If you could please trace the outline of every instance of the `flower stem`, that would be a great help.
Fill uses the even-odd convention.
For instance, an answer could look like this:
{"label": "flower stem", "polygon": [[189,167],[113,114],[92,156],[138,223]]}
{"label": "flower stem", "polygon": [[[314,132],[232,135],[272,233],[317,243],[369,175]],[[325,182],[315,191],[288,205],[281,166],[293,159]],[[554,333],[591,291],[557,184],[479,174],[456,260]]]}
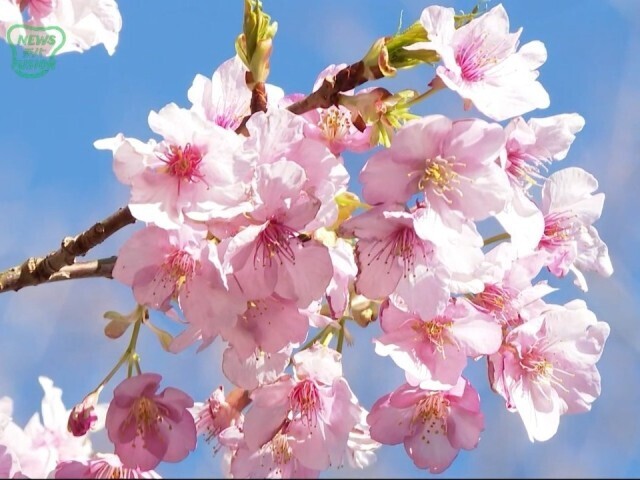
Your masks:
{"label": "flower stem", "polygon": [[486,239],[484,239],[484,245],[482,246],[486,246],[492,243],[498,242],[503,240],[507,240],[511,238],[509,234],[505,232],[504,233],[498,234],[493,236]]}
{"label": "flower stem", "polygon": [[440,89],[441,88],[432,88],[412,99],[404,104],[403,106],[407,108],[415,105],[416,104],[429,97]]}
{"label": "flower stem", "polygon": [[300,351],[306,350],[307,349],[311,347],[316,341],[320,341],[322,339],[331,332],[332,327],[331,325],[327,325],[321,330],[311,339],[302,347],[301,346]]}
{"label": "flower stem", "polygon": [[[132,334],[128,345],[124,352],[116,364],[100,383],[96,390],[100,389],[110,381],[124,363],[128,361],[128,379],[132,374],[132,362],[135,355],[136,358],[135,350],[140,329],[142,323],[146,317],[147,313],[146,308],[141,308],[140,310],[141,314],[134,324]],[[137,357],[136,361],[137,364]]]}
{"label": "flower stem", "polygon": [[336,350],[338,353],[342,353],[343,346],[345,334],[345,323],[346,317],[342,317],[340,321],[339,322],[341,327],[338,333],[338,336]]}

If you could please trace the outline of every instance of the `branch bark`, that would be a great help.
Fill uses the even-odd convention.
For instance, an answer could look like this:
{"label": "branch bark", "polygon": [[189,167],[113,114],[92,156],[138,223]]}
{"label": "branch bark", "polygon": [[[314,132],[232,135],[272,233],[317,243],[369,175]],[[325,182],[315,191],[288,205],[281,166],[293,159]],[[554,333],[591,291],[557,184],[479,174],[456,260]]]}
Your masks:
{"label": "branch bark", "polygon": [[[61,273],[64,268],[75,264],[76,257],[83,256],[90,250],[124,227],[137,221],[132,215],[128,207],[123,207],[105,219],[95,224],[85,231],[74,237],[65,237],[62,241],[60,248],[43,257],[30,257],[20,264],[0,273],[0,293],[11,290],[17,291],[26,286],[32,286],[48,282],[54,274]],[[92,276],[105,276],[103,275],[88,275]]]}
{"label": "branch bark", "polygon": [[113,279],[112,273],[118,256],[111,256],[111,257],[85,262],[79,262],[62,268],[57,272],[50,276],[46,283],[56,282],[60,281],[87,278],[102,278]]}
{"label": "branch bark", "polygon": [[[316,108],[327,108],[338,104],[340,93],[351,90],[369,80],[365,74],[365,65],[363,61],[359,61],[349,66],[344,68],[338,72],[332,80],[326,78],[319,88],[303,99],[289,106],[288,110],[296,114],[302,114]],[[381,72],[378,76],[382,77]]]}

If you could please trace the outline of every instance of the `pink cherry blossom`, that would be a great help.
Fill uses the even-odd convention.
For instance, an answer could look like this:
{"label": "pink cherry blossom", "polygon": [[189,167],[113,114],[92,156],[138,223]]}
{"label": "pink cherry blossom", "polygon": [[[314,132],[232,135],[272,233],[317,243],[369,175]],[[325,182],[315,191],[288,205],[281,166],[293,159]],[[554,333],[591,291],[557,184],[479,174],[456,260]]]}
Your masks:
{"label": "pink cherry blossom", "polygon": [[[88,459],[91,452],[91,442],[88,436],[78,437],[73,436],[67,429],[67,423],[70,412],[65,407],[62,401],[62,390],[54,385],[51,379],[41,376],[38,380],[44,391],[44,396],[42,402],[42,415],[34,414],[23,429],[7,418],[4,421],[4,428],[0,429],[0,445],[6,446],[7,450],[19,465],[21,474],[31,478],[46,478],[51,471],[55,468],[58,461],[76,460],[81,461]],[[10,403],[5,403],[6,414],[10,416],[11,412]]]}
{"label": "pink cherry blossom", "polygon": [[121,460],[124,467],[146,471],[155,468],[161,461],[176,462],[183,460],[196,445],[196,429],[193,416],[187,409],[193,406],[193,400],[185,393],[173,387],[167,387],[162,392],[157,393],[162,376],[154,373],[145,373],[125,379],[114,390],[114,397],[109,406],[106,418],[106,427],[109,439],[115,446],[115,452]]}
{"label": "pink cherry blossom", "polygon": [[127,479],[162,478],[154,470],[142,471],[138,468],[130,468],[124,467],[118,456],[113,454],[107,454],[97,453],[91,459],[83,461],[69,461],[59,462],[54,472],[52,478],[61,479],[71,478],[84,479],[114,479],[112,478]]}
{"label": "pink cherry blossom", "polygon": [[303,136],[304,119],[284,109],[273,109],[266,113],[259,112],[253,115],[246,124],[250,135],[245,145],[245,150],[254,155],[256,165],[275,162],[285,159],[298,164],[304,169],[306,179],[300,190],[319,200],[320,204],[315,220],[308,225],[308,229],[315,229],[323,226],[328,227],[334,223],[337,218],[338,210],[334,198],[345,191],[350,177],[341,158],[337,157],[322,143]]}
{"label": "pink cherry blossom", "polygon": [[[358,276],[355,283],[356,291],[372,299],[383,298],[395,292],[403,298],[414,294],[416,281],[421,282],[421,292],[429,292],[428,297],[437,297],[443,303],[448,298],[450,289],[463,290],[473,288],[475,270],[482,259],[482,241],[472,222],[466,221],[454,213],[445,217],[440,216],[436,210],[421,207],[407,211],[396,206],[377,206],[343,223],[340,228],[340,235],[358,238],[355,251],[358,268]],[[417,279],[417,271],[425,267],[428,271]]]}
{"label": "pink cherry blossom", "polygon": [[474,357],[496,353],[502,343],[502,330],[500,325],[490,316],[476,310],[469,302],[462,298],[450,300],[446,307],[431,316],[422,318],[414,313],[403,312],[388,302],[383,303],[380,312],[380,323],[384,334],[374,340],[376,353],[383,356],[390,356],[398,366],[404,370],[408,383],[426,389],[445,389],[455,386],[467,363],[467,357]]}
{"label": "pink cherry blossom", "polygon": [[248,397],[245,396],[245,400],[229,403],[225,398],[224,389],[221,385],[219,388],[215,389],[209,398],[202,406],[198,408],[195,416],[196,420],[195,422],[197,433],[205,436],[207,441],[219,436],[222,431],[233,425],[242,425],[243,419],[241,412],[248,402]]}
{"label": "pink cherry blossom", "polygon": [[600,394],[600,376],[595,364],[599,359],[610,330],[608,324],[599,321],[581,300],[577,300],[562,306],[550,306],[546,313],[519,326],[509,333],[501,350],[490,358],[490,377],[494,389],[505,398],[508,410],[519,412],[531,440],[546,441],[556,433],[561,415],[589,411],[591,404]]}
{"label": "pink cherry blossom", "polygon": [[532,118],[527,122],[521,117],[514,118],[505,128],[506,137],[505,154],[505,169],[512,182],[524,188],[536,183],[542,176],[540,170],[545,168],[554,160],[561,160],[565,158],[575,138],[575,134],[582,130],[585,123],[584,118],[574,112],[573,114],[564,114],[543,118]]}
{"label": "pink cherry blossom", "polygon": [[541,252],[533,252],[526,255],[518,256],[517,249],[512,243],[506,242],[498,245],[485,255],[484,271],[481,276],[485,286],[482,291],[470,297],[471,302],[479,311],[491,314],[498,322],[507,327],[514,327],[531,318],[535,317],[546,306],[540,298],[556,290],[548,285],[546,281],[541,281],[532,286],[532,281],[539,273],[548,257]]}
{"label": "pink cherry blossom", "polygon": [[429,205],[444,215],[452,210],[460,211],[467,219],[481,220],[502,211],[511,195],[507,175],[496,161],[504,145],[504,133],[501,126],[474,119],[452,121],[441,115],[431,115],[408,122],[399,129],[390,148],[378,152],[371,157],[360,174],[364,199],[370,204],[405,203],[416,193],[422,193]]}
{"label": "pink cherry blossom", "polygon": [[241,431],[233,427],[224,431],[221,436],[221,442],[230,448],[231,455],[229,469],[229,474],[236,478],[267,478],[271,479],[286,478],[318,478],[321,470],[308,468],[302,464],[293,451],[291,446],[295,441],[294,437],[285,433],[276,433],[274,437],[256,450],[250,449]]}
{"label": "pink cherry blossom", "polygon": [[525,44],[518,50],[519,39],[522,29],[509,34],[509,20],[503,5],[499,5],[460,28],[455,28],[454,9],[437,6],[426,7],[419,20],[428,33],[429,42],[421,42],[406,48],[433,50],[440,56],[442,63],[436,70],[437,78],[447,87],[459,93],[468,109],[472,103],[481,112],[497,122],[526,113],[537,108],[547,108],[550,103],[549,95],[537,80],[538,74],[537,69],[546,61],[547,53],[542,42],[535,41]]}
{"label": "pink cherry blossom", "polygon": [[594,194],[598,187],[598,182],[592,175],[580,168],[572,167],[555,172],[543,185],[541,210],[544,214],[545,226],[543,235],[539,242],[538,248],[550,254],[548,269],[555,275],[561,277],[572,271],[576,277],[574,283],[584,291],[588,290],[583,271],[594,271],[607,278],[613,273],[613,269],[606,244],[601,240],[596,229],[591,225],[601,216],[605,195],[601,193]]}
{"label": "pink cherry blossom", "polygon": [[481,432],[484,428],[484,417],[480,410],[479,396],[468,380],[461,377],[455,386],[447,391],[435,391],[425,390],[405,384],[394,391],[377,400],[367,418],[370,428],[371,437],[378,442],[389,445],[404,443],[405,450],[418,468],[427,469],[432,473],[441,473],[449,467],[461,449],[470,450],[477,446]]}
{"label": "pink cherry blossom", "polygon": [[235,350],[241,359],[245,359],[255,353],[256,349],[272,354],[279,352],[290,344],[299,345],[306,338],[309,326],[309,320],[297,307],[296,302],[273,295],[265,298],[247,301],[246,309],[235,322],[222,329],[222,336]]}
{"label": "pink cherry blossom", "polygon": [[297,353],[293,359],[295,376],[284,375],[273,384],[261,386],[251,394],[252,406],[245,416],[244,429],[244,439],[251,452],[257,451],[269,441],[286,441],[287,447],[282,446],[282,451],[291,452],[304,467],[314,470],[323,470],[332,465],[339,465],[344,457],[350,432],[358,421],[360,413],[357,401],[343,376],[340,362],[341,354],[316,343],[312,348]]}
{"label": "pink cherry blossom", "polygon": [[553,160],[561,160],[565,158],[577,132],[584,127],[584,119],[576,113],[557,115],[545,118],[532,118],[526,123],[522,117],[513,118],[505,129],[507,140],[501,160],[509,177],[514,193],[513,197],[503,212],[499,213],[495,216],[511,237],[511,242],[515,244],[522,253],[534,250],[544,230],[544,216],[530,198],[529,189],[544,178],[541,171],[546,168]]}
{"label": "pink cherry blossom", "polygon": [[94,46],[102,44],[109,55],[113,55],[119,40],[119,33],[122,27],[122,18],[115,0],[57,0],[52,3],[53,8],[51,12],[39,19],[36,23],[45,27],[56,26],[64,29],[66,40],[57,54],[69,52],[83,52]]}
{"label": "pink cherry blossom", "polygon": [[[371,126],[366,126],[362,132],[353,124],[351,113],[346,107],[339,105],[323,109],[317,109],[307,112],[302,116],[307,120],[304,131],[306,137],[316,139],[327,145],[334,155],[338,155],[345,150],[360,152],[370,148]],[[332,79],[339,71],[348,66],[345,64],[329,65],[320,73],[314,85],[315,92],[326,78]],[[354,91],[342,92],[348,96]]]}
{"label": "pink cherry blossom", "polygon": [[113,272],[114,278],[132,287],[137,302],[155,309],[168,310],[172,299],[176,298],[184,284],[189,283],[199,270],[210,248],[205,241],[204,232],[185,227],[179,230],[166,230],[153,226],[148,226],[134,233],[121,248]]}
{"label": "pink cherry blossom", "polygon": [[235,348],[229,346],[224,352],[222,362],[222,370],[227,379],[237,386],[244,389],[251,391],[257,388],[261,385],[275,382],[283,374],[285,369],[289,364],[293,346],[289,345],[277,353],[266,353],[257,349],[251,355],[246,358],[241,358]]}
{"label": "pink cherry blossom", "polygon": [[296,301],[300,307],[305,307],[323,295],[333,275],[333,270],[329,253],[326,247],[316,240],[301,238],[300,233],[315,216],[320,205],[319,201],[300,190],[307,180],[304,171],[297,163],[285,160],[280,160],[273,163],[260,165],[257,169],[257,179],[256,192],[262,203],[249,215],[254,225],[248,226],[231,240],[225,254],[225,262],[247,299],[263,298],[275,293],[284,298]]}
{"label": "pink cherry blossom", "polygon": [[95,148],[112,150],[114,158],[114,171],[121,182],[131,186],[130,210],[137,219],[168,229],[179,228],[189,216],[197,220],[205,220],[217,216],[229,218],[249,208],[247,183],[251,176],[250,159],[242,154],[242,139],[234,133],[216,125],[208,123],[195,112],[183,109],[174,104],[169,104],[157,113],[152,111],[149,115],[149,124],[152,130],[164,138],[159,144],[152,140],[146,144],[119,135],[111,139],[105,139],[94,142]]}
{"label": "pink cherry blossom", "polygon": [[[188,97],[192,105],[192,110],[198,113],[212,123],[229,130],[235,130],[241,123],[244,117],[250,114],[250,108],[251,92],[246,84],[245,75],[248,69],[237,55],[222,63],[214,72],[211,79],[199,74],[195,77],[192,85],[188,92]],[[271,84],[266,84],[268,107],[275,107],[282,98],[284,94],[283,90]]]}

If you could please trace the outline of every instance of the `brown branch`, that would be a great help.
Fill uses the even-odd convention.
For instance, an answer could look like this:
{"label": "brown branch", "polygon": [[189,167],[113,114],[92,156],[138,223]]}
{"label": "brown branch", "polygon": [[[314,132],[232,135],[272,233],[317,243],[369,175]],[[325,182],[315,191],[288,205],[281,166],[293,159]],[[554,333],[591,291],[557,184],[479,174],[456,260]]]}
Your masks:
{"label": "brown branch", "polygon": [[0,273],[0,293],[11,290],[17,291],[24,287],[37,285],[49,281],[52,276],[67,266],[74,265],[76,257],[83,256],[90,250],[124,227],[137,221],[132,215],[128,207],[124,207],[75,237],[65,237],[59,249],[43,257],[30,257],[22,263]]}
{"label": "brown branch", "polygon": [[[287,109],[296,114],[302,114],[317,108],[328,108],[333,105],[337,105],[339,101],[339,97],[342,92],[348,91],[371,80],[370,76],[367,76],[364,63],[362,60],[340,70],[332,79],[325,79],[319,88],[301,100],[290,105]],[[248,131],[246,128],[246,124],[252,114],[258,111],[266,111],[266,89],[264,93],[264,100],[261,96],[260,91],[256,91],[258,86],[264,87],[264,83],[258,83],[252,92],[251,107],[251,114],[244,117],[239,127],[236,128],[235,132],[243,135],[248,136]],[[368,73],[377,79],[384,76],[381,71],[377,70]]]}
{"label": "brown branch", "polygon": [[[249,136],[249,133],[246,127],[246,124],[253,114],[259,111],[266,112],[267,110],[267,99],[266,86],[264,82],[257,82],[254,86],[252,93],[250,104],[250,111],[251,113],[243,117],[241,124],[235,129],[235,133],[237,133],[245,136]],[[250,71],[246,73],[249,75]],[[250,79],[252,77],[246,77]]]}
{"label": "brown branch", "polygon": [[116,256],[85,262],[79,262],[62,268],[57,272],[50,276],[48,280],[43,283],[48,283],[60,281],[87,278],[101,278],[113,279],[112,273],[117,259]]}
{"label": "brown branch", "polygon": [[[289,106],[288,110],[296,114],[302,114],[316,108],[328,108],[333,105],[337,105],[339,100],[340,93],[351,90],[371,79],[365,75],[365,65],[363,61],[359,61],[339,71],[334,78],[325,79],[319,88],[303,99]],[[373,75],[379,79],[383,76],[381,72],[377,72]]]}

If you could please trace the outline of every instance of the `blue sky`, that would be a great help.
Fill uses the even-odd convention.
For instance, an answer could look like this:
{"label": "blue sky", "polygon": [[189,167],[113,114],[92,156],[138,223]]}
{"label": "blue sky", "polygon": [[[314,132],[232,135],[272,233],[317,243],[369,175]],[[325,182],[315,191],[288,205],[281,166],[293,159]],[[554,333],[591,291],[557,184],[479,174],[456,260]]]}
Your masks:
{"label": "blue sky", "polygon": [[[639,302],[636,292],[640,284],[638,190],[640,139],[640,3],[636,0],[504,0],[513,30],[523,26],[522,41],[543,40],[549,53],[539,78],[551,96],[551,107],[526,116],[540,117],[577,111],[587,120],[562,166],[579,166],[596,175],[606,196],[604,212],[596,226],[609,248],[615,272],[611,279],[589,278],[590,292],[581,294],[569,280],[553,282],[562,289],[551,299],[557,303],[583,297],[599,319],[610,323],[612,332],[599,365],[604,391],[588,414],[563,417],[557,435],[547,442],[530,444],[518,415],[506,412],[503,401],[488,389],[484,364],[470,365],[468,374],[481,395],[487,425],[477,450],[461,454],[443,477],[637,477],[640,473],[640,368]],[[11,48],[0,42],[1,109],[0,122],[0,208],[4,218],[0,230],[0,268],[9,267],[32,255],[42,255],[56,248],[64,236],[77,233],[127,203],[128,191],[113,177],[110,155],[93,149],[93,141],[120,133],[145,140],[151,136],[147,123],[148,113],[172,102],[188,107],[186,93],[196,73],[207,75],[234,53],[233,42],[242,25],[242,2],[156,0],[152,2],[119,2],[124,24],[115,56],[109,57],[101,46],[84,53],[59,56],[55,69],[40,79],[23,79],[10,70]],[[134,304],[128,288],[103,278],[42,286],[0,295],[0,394],[15,398],[15,421],[23,426],[42,400],[37,375],[50,376],[63,390],[63,399],[68,407],[78,401],[107,373],[124,348],[127,340],[111,341],[102,336],[102,314],[108,310],[130,311]],[[407,26],[431,3],[409,0],[392,2],[370,1],[279,2],[264,0],[265,8],[279,24],[272,60],[270,81],[290,92],[309,92],[317,74],[328,64],[357,61],[376,38],[396,31],[401,13]],[[142,369],[163,373],[165,385],[175,385],[202,401],[221,382],[219,344],[197,355],[191,349],[178,357],[164,353],[148,331],[141,339]],[[344,354],[345,371],[362,403],[369,408],[379,396],[397,387],[403,376],[388,358],[376,358],[370,341],[378,329],[374,326],[355,332],[356,344]],[[415,468],[401,447],[382,447],[376,466],[361,472],[330,472],[324,476],[426,477],[430,474]],[[204,442],[187,461],[175,465],[163,464],[156,470],[164,476],[220,477],[219,461]],[[418,108],[417,113],[443,113],[455,118],[468,116],[455,93],[442,92]],[[413,88],[423,91],[434,72],[422,66],[383,83],[390,89]],[[90,253],[89,259],[112,255],[136,227],[127,228]],[[354,179],[367,156],[346,156],[347,165]],[[469,10],[472,0],[439,3]],[[109,448],[98,438],[95,447]]]}

